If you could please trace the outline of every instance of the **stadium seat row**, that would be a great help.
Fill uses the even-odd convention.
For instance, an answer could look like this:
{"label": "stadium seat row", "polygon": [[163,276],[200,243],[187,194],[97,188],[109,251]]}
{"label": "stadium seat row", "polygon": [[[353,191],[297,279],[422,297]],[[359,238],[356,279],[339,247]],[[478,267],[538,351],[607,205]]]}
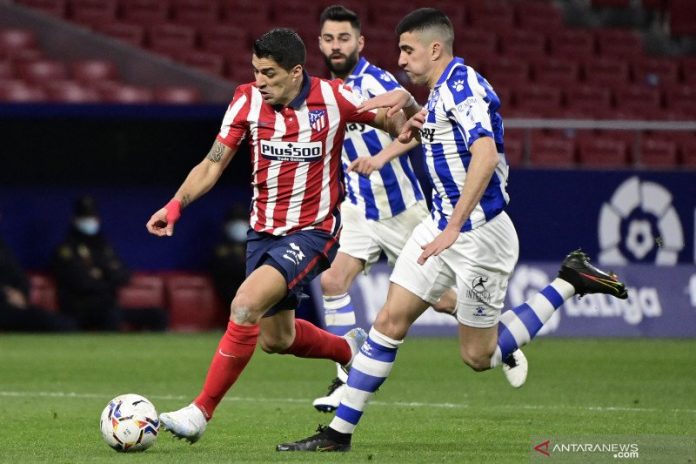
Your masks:
{"label": "stadium seat row", "polygon": [[[176,331],[195,331],[216,329],[225,326],[228,315],[225,304],[221,302],[215,291],[210,277],[201,273],[165,272],[161,273],[135,273],[129,284],[119,291],[118,300],[120,306],[127,310],[131,308],[157,307],[167,309],[169,316],[169,329]],[[49,311],[58,311],[58,301],[56,283],[48,273],[32,272],[30,276],[30,299],[33,304]]]}

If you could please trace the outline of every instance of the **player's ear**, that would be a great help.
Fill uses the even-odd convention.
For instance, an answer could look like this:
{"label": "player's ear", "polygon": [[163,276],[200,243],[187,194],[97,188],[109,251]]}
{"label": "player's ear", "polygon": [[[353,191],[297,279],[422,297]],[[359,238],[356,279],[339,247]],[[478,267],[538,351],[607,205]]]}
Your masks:
{"label": "player's ear", "polygon": [[360,35],[358,39],[358,52],[361,53],[364,47],[365,41],[364,36],[362,35]]}
{"label": "player's ear", "polygon": [[294,82],[302,78],[303,70],[303,66],[299,64],[298,64],[291,69],[290,73]]}
{"label": "player's ear", "polygon": [[443,48],[442,43],[438,41],[433,41],[435,42],[432,42],[430,47],[431,57],[432,61],[437,61],[442,56]]}

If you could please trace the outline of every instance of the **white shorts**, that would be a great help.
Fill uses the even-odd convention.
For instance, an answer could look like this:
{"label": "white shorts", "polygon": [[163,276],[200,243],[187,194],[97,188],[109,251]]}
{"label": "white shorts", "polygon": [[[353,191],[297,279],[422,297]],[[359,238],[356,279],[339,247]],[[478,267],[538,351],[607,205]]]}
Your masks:
{"label": "white shorts", "polygon": [[420,201],[395,216],[377,221],[366,219],[362,211],[350,202],[344,201],[341,206],[341,212],[343,227],[339,241],[339,251],[364,262],[364,272],[367,273],[371,265],[378,260],[382,251],[385,253],[390,265],[393,265],[415,227],[423,221],[429,214],[425,201]]}
{"label": "white shorts", "polygon": [[421,246],[431,242],[440,232],[433,220],[429,217],[416,227],[398,259],[390,278],[392,282],[401,286],[430,304],[437,302],[444,292],[450,288],[456,287],[457,295],[457,320],[464,325],[479,328],[493,327],[497,322],[504,304],[504,299],[510,275],[516,264],[519,252],[519,243],[515,229],[508,215],[503,212],[492,220],[473,230],[462,233],[454,244],[437,256],[432,256],[421,266],[416,262],[422,252]]}

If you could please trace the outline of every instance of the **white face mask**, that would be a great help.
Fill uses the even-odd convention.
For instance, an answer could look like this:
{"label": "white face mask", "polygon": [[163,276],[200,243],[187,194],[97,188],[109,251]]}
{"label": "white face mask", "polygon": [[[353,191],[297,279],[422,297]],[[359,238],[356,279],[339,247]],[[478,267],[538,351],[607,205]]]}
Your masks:
{"label": "white face mask", "polygon": [[247,232],[249,225],[246,221],[242,220],[237,220],[229,222],[225,225],[225,232],[228,238],[233,241],[238,242],[243,242],[246,240]]}
{"label": "white face mask", "polygon": [[91,236],[97,234],[99,231],[100,225],[100,221],[95,217],[83,217],[75,220],[75,227],[81,232],[86,235],[90,235]]}

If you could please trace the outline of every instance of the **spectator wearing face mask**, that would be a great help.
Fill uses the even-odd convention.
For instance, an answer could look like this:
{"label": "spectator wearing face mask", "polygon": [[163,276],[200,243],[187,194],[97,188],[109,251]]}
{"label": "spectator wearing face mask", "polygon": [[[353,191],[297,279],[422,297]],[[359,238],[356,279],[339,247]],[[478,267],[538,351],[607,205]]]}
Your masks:
{"label": "spectator wearing face mask", "polygon": [[240,205],[236,205],[229,213],[223,226],[223,239],[216,245],[210,266],[210,271],[214,280],[217,292],[224,303],[229,305],[238,288],[244,280],[246,275],[246,240],[249,227],[249,213]]}
{"label": "spectator wearing face mask", "polygon": [[104,235],[101,230],[101,220],[98,213],[95,200],[88,195],[77,200],[70,228],[65,239],[57,248],[53,258],[52,269],[58,285],[60,311],[73,318],[77,321],[81,329],[108,331],[118,331],[125,325],[136,328],[150,330],[166,330],[167,314],[162,308],[148,308],[124,310],[117,305],[117,290],[129,282],[131,272],[119,257]]}

